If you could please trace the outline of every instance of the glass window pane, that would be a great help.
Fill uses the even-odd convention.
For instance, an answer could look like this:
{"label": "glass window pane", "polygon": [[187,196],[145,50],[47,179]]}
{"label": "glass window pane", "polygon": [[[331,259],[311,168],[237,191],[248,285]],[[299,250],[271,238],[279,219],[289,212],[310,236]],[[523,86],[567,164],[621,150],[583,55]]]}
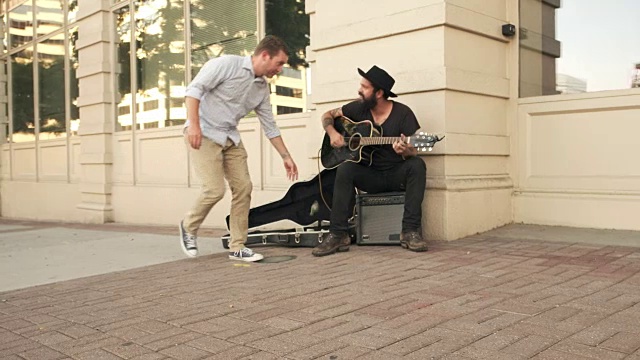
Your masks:
{"label": "glass window pane", "polygon": [[78,40],[78,26],[72,28],[68,30],[69,42],[69,69],[70,87],[69,91],[70,101],[70,106],[69,123],[71,136],[79,135],[78,134],[80,123],[80,118],[78,105],[79,91],[79,82],[77,78],[77,70],[79,66],[78,51],[76,47],[76,44]]}
{"label": "glass window pane", "polygon": [[65,62],[64,33],[60,34],[39,43],[37,47],[38,57],[38,67],[39,115],[40,121],[39,136],[39,140],[53,139],[66,136],[65,107],[65,93],[64,88],[65,78]]}
{"label": "glass window pane", "polygon": [[33,10],[30,2],[27,2],[13,9],[9,13],[9,36],[11,49],[12,48],[18,47],[27,43],[33,40]]}
{"label": "glass window pane", "polygon": [[29,47],[15,54],[11,55],[11,85],[12,95],[11,99],[12,105],[13,133],[13,142],[35,141],[34,98],[33,71],[33,48]]}
{"label": "glass window pane", "polygon": [[257,44],[257,0],[222,0],[213,2],[209,0],[191,0],[190,8],[191,12],[191,33],[192,47],[191,51],[192,69],[192,77],[194,77],[207,60],[224,54],[245,55],[251,54]]}
{"label": "glass window pane", "polygon": [[68,11],[67,18],[69,23],[76,21],[79,8],[78,5],[78,0],[67,0],[68,6]]}
{"label": "glass window pane", "polygon": [[305,12],[305,0],[284,0],[280,1],[267,1],[265,4],[266,34],[275,35],[283,39],[289,48],[289,63],[273,81],[272,88],[271,102],[276,114],[287,114],[307,111],[309,90],[309,70],[306,58],[306,48],[309,44],[309,17]]}
{"label": "glass window pane", "polygon": [[607,2],[592,0],[543,1],[535,0],[520,0],[520,97],[591,92],[597,91],[627,89],[633,87],[633,80],[638,72],[637,68],[640,61],[640,23],[637,19],[640,9],[640,2],[628,0]]}
{"label": "glass window pane", "polygon": [[129,7],[126,6],[115,11],[115,24],[116,76],[116,109],[115,113],[117,114],[116,131],[132,130],[132,113],[131,109],[132,105],[131,72],[130,60],[131,52],[130,46],[131,44],[131,16]]}
{"label": "glass window pane", "polygon": [[[9,135],[8,108],[8,101],[3,101],[0,106],[0,118],[2,122],[0,129],[0,142],[4,143],[9,141]],[[1,84],[0,91],[1,89],[0,95],[4,96],[8,96],[8,83],[4,81],[0,83]],[[7,64],[6,59],[1,59],[0,63],[2,74],[7,74]]]}
{"label": "glass window pane", "polygon": [[142,0],[137,2],[136,15],[136,66],[137,84],[136,99],[137,105],[136,120],[137,128],[144,129],[184,124],[186,117],[186,110],[181,101],[184,97],[185,87],[185,54],[183,0]]}
{"label": "glass window pane", "polygon": [[36,10],[36,38],[59,30],[64,24],[64,17],[63,0],[35,0]]}
{"label": "glass window pane", "polygon": [[[7,27],[7,23],[8,19],[6,11],[6,3],[4,0],[0,0],[0,15],[1,13],[0,20],[1,21],[0,28],[4,31],[6,31]],[[3,53],[7,53],[8,44],[8,40],[6,34],[3,34],[2,39],[3,46],[2,47]]]}

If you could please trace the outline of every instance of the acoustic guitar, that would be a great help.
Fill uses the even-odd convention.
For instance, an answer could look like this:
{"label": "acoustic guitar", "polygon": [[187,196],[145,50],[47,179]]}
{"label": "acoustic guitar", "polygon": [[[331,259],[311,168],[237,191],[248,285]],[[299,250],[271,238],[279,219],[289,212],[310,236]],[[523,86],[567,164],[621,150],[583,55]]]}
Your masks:
{"label": "acoustic guitar", "polygon": [[[330,137],[325,133],[321,149],[321,162],[324,167],[329,169],[334,168],[346,161],[357,162],[362,162],[369,166],[372,162],[373,154],[376,148],[366,148],[370,145],[381,145],[392,144],[397,141],[401,140],[401,137],[384,137],[382,133],[382,128],[376,125],[371,121],[367,120],[355,122],[346,117],[342,116],[334,119],[334,126],[337,131],[344,136],[345,146],[338,148],[332,148],[330,141]],[[416,148],[419,153],[432,151],[433,146],[444,138],[428,133],[421,132],[410,136],[405,136],[405,142]]]}

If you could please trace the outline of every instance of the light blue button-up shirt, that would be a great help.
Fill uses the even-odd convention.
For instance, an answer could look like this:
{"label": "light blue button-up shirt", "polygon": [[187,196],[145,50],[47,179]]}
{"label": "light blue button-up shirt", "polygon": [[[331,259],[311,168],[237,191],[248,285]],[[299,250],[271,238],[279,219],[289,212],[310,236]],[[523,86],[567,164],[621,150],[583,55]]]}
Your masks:
{"label": "light blue button-up shirt", "polygon": [[[254,109],[258,116],[264,133],[268,139],[280,136],[280,132],[276,124],[271,108],[269,85],[264,77],[256,77],[250,56],[244,57],[233,55],[227,55],[207,61],[203,67],[186,89],[186,96],[200,100],[199,112],[200,124],[203,136],[222,146],[226,145],[228,138],[236,145],[240,144],[241,138],[237,128],[239,121]],[[189,126],[189,118],[185,125]]]}

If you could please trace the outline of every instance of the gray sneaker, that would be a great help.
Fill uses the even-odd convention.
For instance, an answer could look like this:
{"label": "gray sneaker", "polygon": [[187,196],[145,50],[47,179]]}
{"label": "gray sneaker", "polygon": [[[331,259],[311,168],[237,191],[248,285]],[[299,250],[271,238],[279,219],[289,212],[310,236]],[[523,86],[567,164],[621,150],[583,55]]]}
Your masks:
{"label": "gray sneaker", "polygon": [[186,255],[190,257],[194,257],[198,255],[197,240],[197,236],[190,234],[186,232],[183,226],[182,220],[179,225],[180,237],[180,241],[181,247],[183,251]]}
{"label": "gray sneaker", "polygon": [[229,252],[229,259],[236,260],[238,260],[248,262],[253,262],[261,260],[264,258],[263,255],[254,252],[250,249],[246,247],[238,251],[233,252]]}

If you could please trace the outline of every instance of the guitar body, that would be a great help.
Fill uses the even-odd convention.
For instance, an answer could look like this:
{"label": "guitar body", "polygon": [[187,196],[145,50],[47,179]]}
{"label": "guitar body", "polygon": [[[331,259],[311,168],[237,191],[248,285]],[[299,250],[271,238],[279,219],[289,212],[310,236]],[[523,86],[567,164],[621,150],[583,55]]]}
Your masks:
{"label": "guitar body", "polygon": [[373,137],[380,137],[382,134],[382,129],[374,124],[370,121],[366,120],[359,122],[355,122],[345,117],[339,117],[334,120],[334,128],[345,138],[346,146],[339,148],[333,148],[330,143],[330,137],[325,133],[322,144],[320,157],[322,165],[328,169],[334,168],[346,161],[357,162],[361,162],[368,165],[371,165],[373,153],[375,152],[375,148],[362,146],[360,143],[362,138]]}

